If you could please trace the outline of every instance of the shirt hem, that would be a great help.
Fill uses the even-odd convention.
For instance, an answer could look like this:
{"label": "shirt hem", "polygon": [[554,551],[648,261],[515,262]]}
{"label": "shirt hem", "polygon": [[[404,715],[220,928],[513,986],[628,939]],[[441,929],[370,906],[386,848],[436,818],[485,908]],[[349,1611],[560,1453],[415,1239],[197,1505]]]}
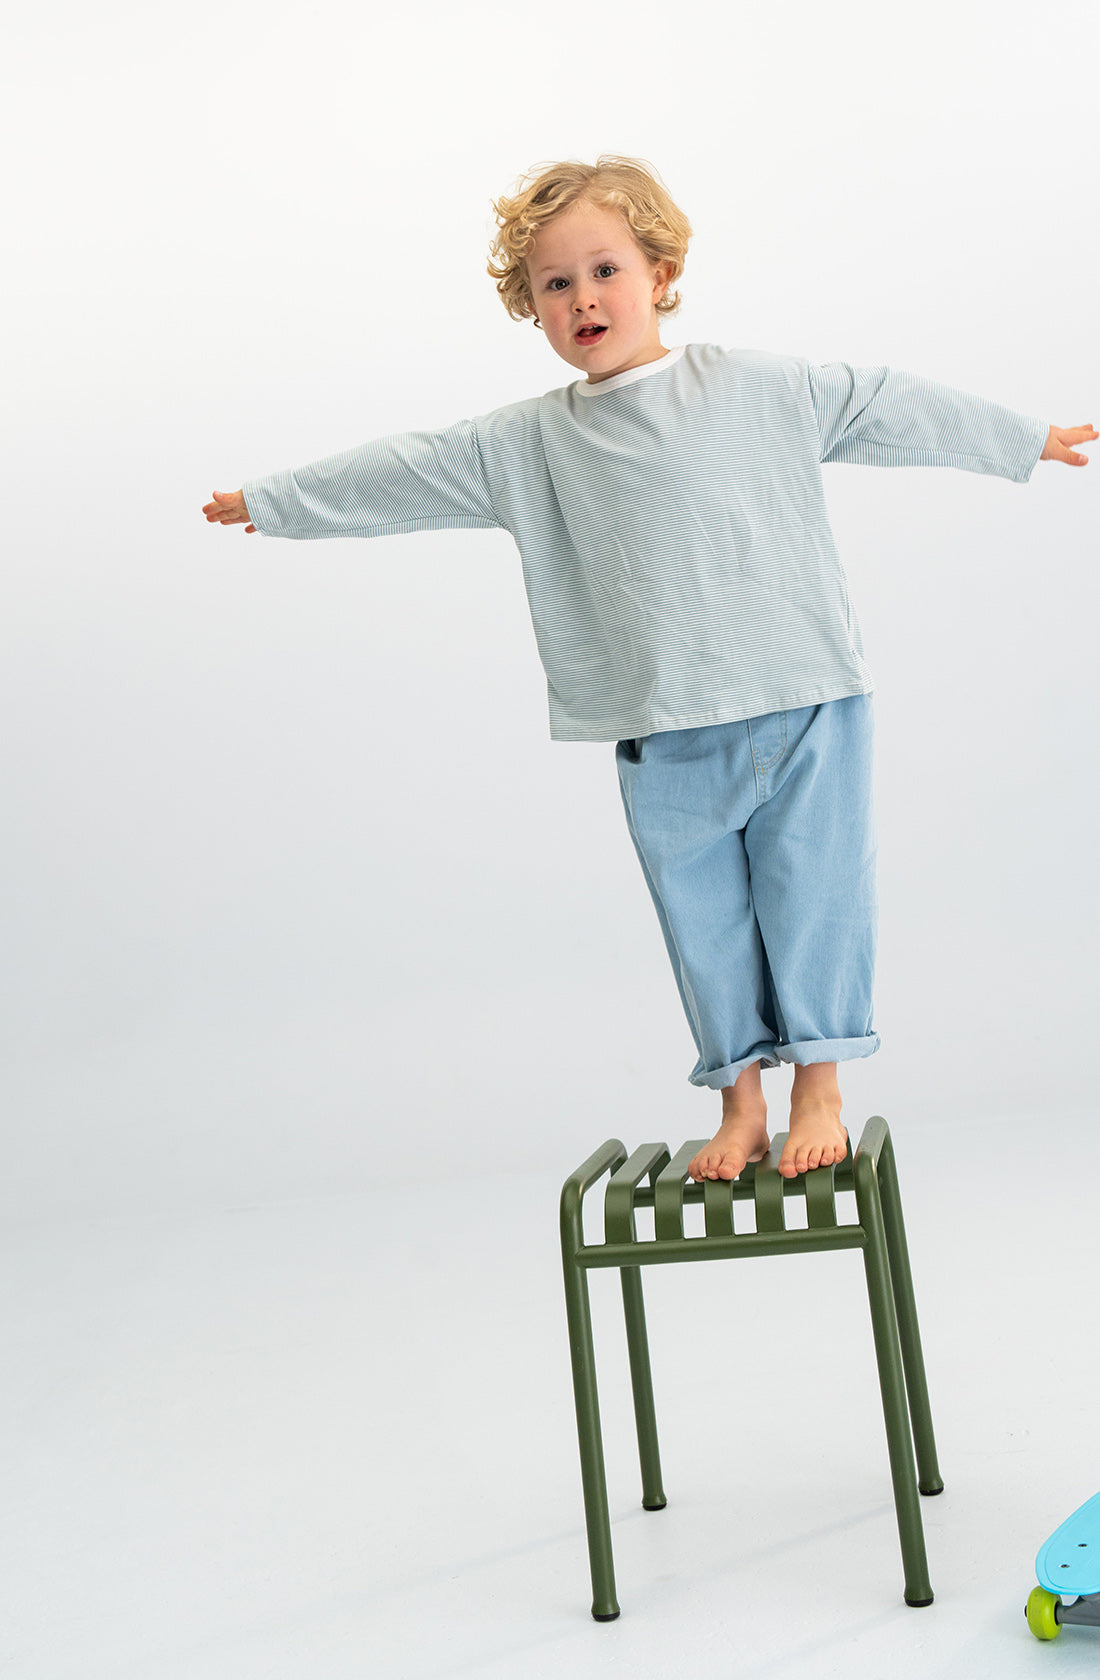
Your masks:
{"label": "shirt hem", "polygon": [[620,725],[594,724],[586,728],[569,729],[551,724],[550,737],[552,741],[586,743],[607,743],[627,739],[641,739],[653,734],[732,723],[781,711],[792,710],[874,692],[874,683],[865,683],[837,690],[831,687],[780,699],[764,706],[757,705],[748,709],[743,706],[719,707],[704,713],[694,713],[669,719],[650,718],[640,722],[631,722]]}

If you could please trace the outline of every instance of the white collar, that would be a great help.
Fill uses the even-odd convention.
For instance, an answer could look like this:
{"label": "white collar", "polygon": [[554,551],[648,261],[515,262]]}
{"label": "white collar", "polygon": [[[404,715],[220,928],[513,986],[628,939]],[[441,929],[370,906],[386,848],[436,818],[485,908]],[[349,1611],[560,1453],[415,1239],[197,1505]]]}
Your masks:
{"label": "white collar", "polygon": [[642,379],[664,370],[680,359],[687,347],[682,345],[669,350],[660,358],[635,368],[626,370],[605,380],[592,383],[585,381],[578,382],[573,388],[587,398],[592,398]]}

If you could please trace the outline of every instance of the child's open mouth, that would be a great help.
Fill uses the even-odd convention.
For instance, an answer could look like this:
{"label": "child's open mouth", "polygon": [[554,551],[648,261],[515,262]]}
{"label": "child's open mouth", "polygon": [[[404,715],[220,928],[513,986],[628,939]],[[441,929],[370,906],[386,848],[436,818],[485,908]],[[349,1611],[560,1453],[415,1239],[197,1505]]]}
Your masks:
{"label": "child's open mouth", "polygon": [[585,343],[597,341],[603,336],[607,329],[606,326],[593,325],[585,325],[576,333],[575,337],[578,342]]}

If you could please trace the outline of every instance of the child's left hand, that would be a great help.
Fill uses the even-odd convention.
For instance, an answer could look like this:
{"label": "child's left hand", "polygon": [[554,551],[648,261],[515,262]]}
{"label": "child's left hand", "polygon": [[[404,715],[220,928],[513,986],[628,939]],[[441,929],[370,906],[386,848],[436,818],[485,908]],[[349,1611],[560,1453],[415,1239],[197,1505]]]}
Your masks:
{"label": "child's left hand", "polygon": [[1088,465],[1088,457],[1074,452],[1068,445],[1094,441],[1100,437],[1100,433],[1092,425],[1087,425],[1070,428],[1059,428],[1052,425],[1049,430],[1048,438],[1039,460],[1054,460],[1076,466]]}

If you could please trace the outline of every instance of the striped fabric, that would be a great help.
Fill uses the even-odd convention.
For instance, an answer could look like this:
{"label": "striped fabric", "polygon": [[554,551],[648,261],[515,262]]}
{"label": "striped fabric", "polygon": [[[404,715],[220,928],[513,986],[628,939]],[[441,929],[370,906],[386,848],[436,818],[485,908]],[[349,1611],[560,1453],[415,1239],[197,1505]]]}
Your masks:
{"label": "striped fabric", "polygon": [[251,520],[265,535],[291,538],[372,537],[447,527],[501,527],[512,533],[520,552],[538,647],[547,677],[551,736],[558,741],[608,741],[734,720],[868,692],[872,686],[824,502],[822,462],[953,467],[1027,482],[1046,441],[1048,424],[969,395],[887,367],[856,368],[755,351],[691,345],[594,386],[583,381],[442,430],[397,435],[243,486]]}

